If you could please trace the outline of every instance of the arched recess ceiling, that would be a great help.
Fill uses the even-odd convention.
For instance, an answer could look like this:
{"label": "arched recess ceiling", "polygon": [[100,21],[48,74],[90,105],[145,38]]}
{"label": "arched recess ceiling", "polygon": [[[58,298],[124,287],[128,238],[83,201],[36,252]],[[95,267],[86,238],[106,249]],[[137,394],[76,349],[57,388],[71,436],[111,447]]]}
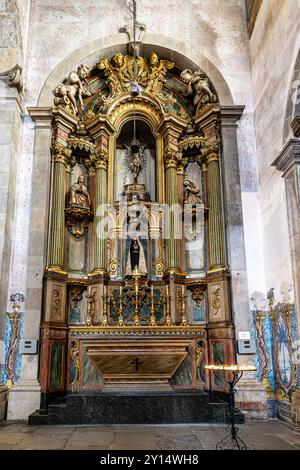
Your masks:
{"label": "arched recess ceiling", "polygon": [[[188,49],[184,43],[165,36],[153,34],[145,34],[143,44],[143,55],[148,56],[153,49],[161,57],[175,62],[177,67],[182,70],[186,68],[194,70],[200,67],[206,74],[211,81],[217,93],[222,106],[230,106],[234,104],[231,92],[222,74],[210,60],[204,56],[198,51],[192,49]],[[70,54],[61,61],[50,74],[43,86],[38,101],[38,107],[45,107],[52,106],[53,102],[53,90],[72,70],[77,68],[80,63],[87,63],[91,68],[103,58],[113,56],[116,52],[127,53],[128,38],[126,34],[120,34],[99,39],[84,45]]]}

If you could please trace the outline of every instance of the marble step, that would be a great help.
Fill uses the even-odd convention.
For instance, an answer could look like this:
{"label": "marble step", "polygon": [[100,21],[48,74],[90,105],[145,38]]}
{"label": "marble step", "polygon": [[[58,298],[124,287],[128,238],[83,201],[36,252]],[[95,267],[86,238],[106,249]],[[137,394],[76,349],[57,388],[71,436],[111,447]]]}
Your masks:
{"label": "marble step", "polygon": [[[77,393],[69,394],[63,399],[58,399],[48,407],[46,416],[37,411],[29,416],[29,424],[33,425],[44,424],[71,424],[78,425],[82,424],[89,425],[100,424],[104,425],[121,424],[165,424],[228,423],[228,403],[214,397],[211,402],[207,393],[201,392],[137,393],[109,393],[93,392],[91,393]],[[244,423],[244,415],[237,409],[235,415],[238,423]]]}

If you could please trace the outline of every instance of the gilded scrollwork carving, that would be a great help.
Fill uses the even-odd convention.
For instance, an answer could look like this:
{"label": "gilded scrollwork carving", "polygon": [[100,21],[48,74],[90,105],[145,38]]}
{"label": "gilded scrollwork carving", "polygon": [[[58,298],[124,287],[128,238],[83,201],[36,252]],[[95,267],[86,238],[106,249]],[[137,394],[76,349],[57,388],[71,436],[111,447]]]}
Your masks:
{"label": "gilded scrollwork carving", "polygon": [[71,387],[72,391],[76,391],[78,388],[80,372],[80,360],[79,356],[80,350],[80,343],[78,339],[71,339],[70,344],[70,355],[73,362],[74,373],[74,377],[71,383]]}
{"label": "gilded scrollwork carving", "polygon": [[90,153],[91,154],[94,152],[95,146],[91,141],[86,138],[78,137],[69,137],[68,142],[68,146],[73,149],[85,150],[85,151]]}
{"label": "gilded scrollwork carving", "polygon": [[182,159],[182,154],[183,153],[171,150],[167,152],[166,152],[164,156],[165,167],[168,168],[172,167],[177,168],[180,163],[181,163]]}
{"label": "gilded scrollwork carving", "polygon": [[83,293],[84,287],[82,286],[72,286],[70,292],[70,296],[71,300],[73,303],[74,308],[76,308],[78,304],[82,299],[83,297]]}
{"label": "gilded scrollwork carving", "polygon": [[56,106],[63,105],[66,109],[68,111],[77,116],[79,110],[78,107],[78,101],[81,108],[85,107],[84,106],[83,101],[83,97],[92,96],[88,86],[87,78],[89,74],[89,66],[85,64],[80,64],[77,69],[77,72],[73,71],[69,74],[68,78],[58,85],[54,91],[55,98],[54,99],[54,103]]}
{"label": "gilded scrollwork carving", "polygon": [[87,325],[91,325],[95,324],[96,318],[97,301],[96,296],[97,291],[93,288],[92,287],[86,297],[87,299],[87,316],[86,323]]}
{"label": "gilded scrollwork carving", "polygon": [[213,316],[218,316],[218,313],[221,307],[221,289],[219,285],[217,285],[212,288],[212,292],[211,305],[212,306],[214,310],[213,314],[215,315]]}
{"label": "gilded scrollwork carving", "polygon": [[161,238],[160,237],[157,241],[158,256],[156,259],[156,276],[159,277],[163,277],[164,269],[165,269],[165,265],[163,251],[163,242]]}
{"label": "gilded scrollwork carving", "polygon": [[204,298],[206,287],[207,287],[206,284],[202,284],[197,283],[193,284],[188,286],[188,287],[191,291],[192,298],[198,308],[199,308]]}
{"label": "gilded scrollwork carving", "polygon": [[73,166],[75,164],[76,160],[72,153],[72,150],[61,144],[57,142],[55,142],[53,148],[53,155],[54,163],[62,163],[67,167]]}
{"label": "gilded scrollwork carving", "polygon": [[202,153],[203,157],[205,157],[205,162],[208,164],[212,161],[216,160],[215,161],[219,160],[219,145],[217,139],[215,139],[215,140],[209,143],[204,147],[203,146]]}
{"label": "gilded scrollwork carving", "polygon": [[164,80],[168,70],[174,67],[174,63],[167,60],[159,60],[156,53],[152,52],[150,55],[149,61],[143,57],[138,57],[136,61],[136,73],[134,73],[134,56],[124,55],[119,53],[112,57],[112,59],[105,58],[97,65],[98,69],[103,70],[110,89],[110,94],[108,98],[102,98],[106,101],[109,101],[122,93],[129,92],[131,91],[135,80],[140,90],[159,96],[161,95]]}
{"label": "gilded scrollwork carving", "polygon": [[63,295],[62,291],[61,286],[56,286],[53,288],[52,297],[52,317],[54,321],[56,321],[54,320],[60,321],[62,316],[63,300]]}

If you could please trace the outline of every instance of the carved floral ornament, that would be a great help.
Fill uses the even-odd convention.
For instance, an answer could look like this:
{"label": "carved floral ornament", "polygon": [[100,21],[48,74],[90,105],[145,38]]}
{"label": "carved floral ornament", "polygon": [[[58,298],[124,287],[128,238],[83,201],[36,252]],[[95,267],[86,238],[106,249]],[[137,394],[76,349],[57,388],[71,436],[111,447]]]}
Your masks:
{"label": "carved floral ornament", "polygon": [[[173,113],[186,120],[190,121],[196,109],[196,114],[204,106],[217,102],[217,98],[206,75],[200,69],[193,72],[186,68],[174,82],[175,72],[169,76],[169,71],[174,69],[175,63],[165,59],[159,59],[157,54],[153,51],[148,58],[138,56],[136,60],[136,67],[134,67],[134,56],[116,53],[112,58],[104,58],[92,68],[85,64],[80,64],[76,71],[72,71],[54,90],[54,105],[63,107],[68,113],[77,116],[83,123],[89,121],[95,117],[97,113],[106,114],[113,103],[126,95],[137,98],[141,96],[148,101],[152,97],[162,108],[165,113]],[[173,80],[170,86],[166,86],[168,78]],[[192,98],[185,103],[184,96]],[[189,101],[193,101],[194,108]]]}

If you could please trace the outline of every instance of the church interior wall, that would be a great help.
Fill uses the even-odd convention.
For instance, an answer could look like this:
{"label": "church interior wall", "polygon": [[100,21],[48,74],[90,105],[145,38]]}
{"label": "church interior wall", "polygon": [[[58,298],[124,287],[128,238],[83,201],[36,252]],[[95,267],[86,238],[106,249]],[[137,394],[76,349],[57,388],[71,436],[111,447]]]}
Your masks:
{"label": "church interior wall", "polygon": [[[292,0],[275,2],[267,0],[262,3],[249,44],[251,61],[252,84],[255,114],[255,119],[259,197],[261,209],[263,230],[263,248],[265,256],[265,267],[266,289],[274,287],[278,300],[282,297],[280,285],[283,281],[292,283],[292,274],[284,181],[280,172],[271,165],[289,138],[284,134],[286,111],[289,102],[295,94],[290,94],[295,62],[299,49],[299,32],[300,14],[297,1]],[[291,130],[289,125],[289,135]]]}
{"label": "church interior wall", "polygon": [[[213,83],[219,85],[225,99],[220,105],[246,105],[237,129],[238,171],[241,187],[241,206],[231,204],[232,243],[240,228],[234,217],[242,208],[246,258],[241,260],[239,253],[232,254],[232,264],[236,266],[233,282],[242,283],[247,296],[262,299],[270,288],[275,287],[275,299],[282,300],[282,286],[292,285],[292,275],[284,183],[280,173],[271,164],[283,146],[283,127],[292,71],[299,46],[298,34],[300,13],[295,4],[298,0],[264,1],[248,45],[244,0],[207,0],[199,2],[183,2],[179,0],[155,1],[141,0],[138,4],[138,20],[148,25],[144,40],[146,52],[153,48],[164,57],[164,51],[177,50],[176,59],[180,60],[180,55],[188,57],[198,66],[202,66]],[[41,314],[43,272],[46,254],[46,238],[49,198],[50,164],[48,157],[51,136],[50,123],[29,112],[28,108],[52,105],[54,87],[81,63],[95,64],[103,56],[126,51],[127,35],[120,32],[120,28],[132,20],[125,0],[85,0],[27,0],[13,2],[19,9],[15,17],[10,13],[5,20],[18,35],[20,45],[3,43],[5,54],[1,54],[0,71],[9,69],[17,63],[24,67],[23,121],[17,109],[14,119],[6,111],[4,124],[14,129],[10,135],[7,127],[3,128],[16,148],[12,151],[3,143],[12,161],[11,185],[10,202],[5,209],[5,217],[11,213],[14,223],[8,224],[10,233],[15,232],[14,243],[6,263],[2,263],[8,273],[1,304],[3,312],[10,309],[9,295],[18,292],[24,293],[25,336],[38,340]],[[28,385],[20,391],[36,398],[23,411],[13,397],[9,410],[10,418],[26,417],[38,401],[39,387],[37,379],[38,356],[23,358],[21,380]],[[237,293],[236,306],[240,329],[247,329],[246,311],[249,307],[248,298],[239,298]],[[235,170],[228,168],[228,182],[235,189]],[[4,248],[11,238],[7,232],[3,237]],[[228,88],[220,80],[220,73]],[[2,176],[5,183],[6,173]]]}

